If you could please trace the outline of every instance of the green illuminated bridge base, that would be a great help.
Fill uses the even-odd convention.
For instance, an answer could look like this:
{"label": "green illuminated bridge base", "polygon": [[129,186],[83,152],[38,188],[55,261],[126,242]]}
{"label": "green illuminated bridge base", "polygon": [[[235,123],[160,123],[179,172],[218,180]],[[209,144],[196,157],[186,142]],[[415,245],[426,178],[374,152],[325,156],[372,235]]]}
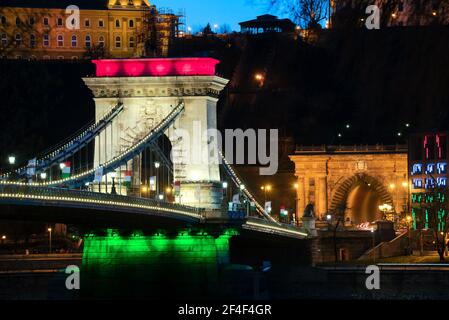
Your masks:
{"label": "green illuminated bridge base", "polygon": [[114,230],[108,230],[100,234],[96,233],[89,234],[84,237],[84,249],[81,273],[82,277],[80,294],[82,299],[108,299],[123,298],[152,299],[198,299],[237,298],[250,299],[254,297],[254,278],[269,265],[275,272],[286,265],[300,266],[311,264],[311,242],[282,237],[272,234],[261,237],[245,229],[230,226],[219,228],[209,225],[198,228],[183,228],[175,232],[164,230],[150,233],[138,231],[128,234]]}

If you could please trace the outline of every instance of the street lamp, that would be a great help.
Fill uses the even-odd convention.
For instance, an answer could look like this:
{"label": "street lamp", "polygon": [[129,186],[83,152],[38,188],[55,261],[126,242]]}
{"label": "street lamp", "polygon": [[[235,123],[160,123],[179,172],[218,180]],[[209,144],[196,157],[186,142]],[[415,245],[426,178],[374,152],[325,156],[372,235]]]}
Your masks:
{"label": "street lamp", "polygon": [[4,242],[6,239],[6,235],[3,235],[1,238],[2,242],[1,240],[1,243],[4,244]]}
{"label": "street lamp", "polygon": [[51,227],[47,229],[47,230],[49,234],[49,254],[51,254],[52,250],[52,229]]}
{"label": "street lamp", "polygon": [[64,163],[60,163],[60,165],[59,165],[61,170],[63,170],[66,166],[66,164]]}
{"label": "street lamp", "polygon": [[116,187],[115,182],[116,176],[117,176],[116,172],[112,172],[111,175],[112,180],[112,184],[111,195],[117,195]]}
{"label": "street lamp", "polygon": [[272,189],[273,188],[269,185],[264,185],[266,186],[262,186],[261,189],[263,192],[264,190],[264,201],[266,204],[267,200],[267,192],[270,192]]}
{"label": "street lamp", "polygon": [[46,180],[47,178],[47,173],[46,172],[42,172],[41,174],[40,172],[40,176],[41,180]]}
{"label": "street lamp", "polygon": [[158,197],[160,201],[164,200],[164,195],[162,194],[161,193]]}
{"label": "street lamp", "polygon": [[8,162],[11,166],[15,164],[16,162],[16,157],[14,156],[9,156],[8,158]]}
{"label": "street lamp", "polygon": [[156,194],[159,194],[159,168],[161,167],[161,163],[159,162],[155,162],[154,165],[156,169]]}
{"label": "street lamp", "polygon": [[392,211],[393,207],[391,205],[387,204],[384,204],[379,206],[379,209],[384,215],[383,219],[385,220],[388,213]]}
{"label": "street lamp", "polygon": [[406,218],[408,231],[408,240],[409,254],[412,254],[411,241],[411,229],[413,221],[413,218],[411,216],[407,216]]}

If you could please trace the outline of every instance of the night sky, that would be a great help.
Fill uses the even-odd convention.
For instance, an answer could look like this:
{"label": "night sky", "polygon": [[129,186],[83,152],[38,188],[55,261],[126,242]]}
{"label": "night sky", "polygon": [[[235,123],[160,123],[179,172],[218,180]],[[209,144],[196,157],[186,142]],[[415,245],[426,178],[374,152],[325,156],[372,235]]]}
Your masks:
{"label": "night sky", "polygon": [[276,12],[269,12],[266,2],[262,0],[229,0],[225,1],[219,0],[210,0],[206,1],[202,0],[155,0],[150,2],[158,8],[170,8],[176,13],[181,9],[185,9],[187,18],[187,26],[191,26],[194,32],[198,30],[209,22],[212,26],[216,24],[220,25],[224,24],[228,24],[233,30],[238,31],[240,30],[238,23],[244,21],[253,19],[258,15],[269,13],[282,16],[282,13]]}

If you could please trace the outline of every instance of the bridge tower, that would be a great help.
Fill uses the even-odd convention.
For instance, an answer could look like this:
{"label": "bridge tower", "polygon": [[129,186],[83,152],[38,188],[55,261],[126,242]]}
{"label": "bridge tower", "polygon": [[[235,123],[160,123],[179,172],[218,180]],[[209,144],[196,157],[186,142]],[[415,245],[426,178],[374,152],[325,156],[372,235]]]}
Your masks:
{"label": "bridge tower", "polygon": [[[220,209],[222,197],[219,166],[218,139],[212,135],[204,136],[206,132],[217,128],[216,106],[219,94],[229,81],[215,75],[215,66],[220,62],[210,58],[179,58],[177,59],[148,59],[102,60],[94,61],[97,67],[96,76],[83,79],[94,95],[97,120],[102,118],[118,101],[123,103],[124,109],[108,128],[96,138],[94,167],[100,166],[118,155],[126,149],[135,144],[165,119],[175,107],[183,102],[185,110],[165,133],[172,145],[172,157],[174,180],[181,183],[180,194],[175,201],[187,205],[209,209]],[[125,165],[126,169],[117,170],[115,182],[120,185],[123,181],[123,170],[132,171],[134,185],[140,186],[141,156],[137,156]],[[102,178],[101,191],[111,190],[113,178],[109,175]]]}

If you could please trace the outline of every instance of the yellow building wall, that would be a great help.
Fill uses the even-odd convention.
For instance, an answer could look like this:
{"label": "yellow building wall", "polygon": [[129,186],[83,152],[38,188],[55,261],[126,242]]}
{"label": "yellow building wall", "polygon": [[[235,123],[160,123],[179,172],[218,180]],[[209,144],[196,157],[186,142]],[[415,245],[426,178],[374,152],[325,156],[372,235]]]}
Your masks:
{"label": "yellow building wall", "polygon": [[[66,20],[69,16],[64,9],[26,8],[14,8],[6,7],[0,9],[0,16],[6,17],[6,24],[0,23],[0,55],[8,58],[65,59],[80,59],[84,57],[86,52],[86,36],[90,36],[92,47],[99,45],[101,36],[105,41],[105,57],[116,58],[127,58],[141,56],[141,51],[137,50],[139,37],[143,32],[144,11],[137,9],[112,8],[107,10],[80,10],[80,30],[71,30],[66,27]],[[168,53],[169,38],[174,35],[166,32],[162,35],[168,39],[162,39],[164,44],[158,51],[164,56]],[[29,47],[31,34],[36,36],[36,44],[34,48]],[[15,40],[15,34],[20,34],[22,38],[22,45],[16,45]],[[1,40],[2,34],[6,34],[8,39],[7,45],[3,44]],[[48,46],[44,45],[44,34],[48,34],[50,40]],[[62,27],[57,25],[58,17],[63,19]],[[16,16],[22,21],[20,26],[16,26]],[[72,46],[72,36],[76,36],[76,46]],[[44,18],[48,18],[49,26],[44,26]],[[63,43],[58,43],[58,36],[63,36]],[[34,17],[34,25],[29,24],[30,17]],[[85,25],[87,21],[91,22],[89,26]],[[103,20],[103,27],[98,23]],[[129,41],[133,38],[133,46]],[[115,24],[119,20],[119,27]],[[134,25],[129,25],[132,20]],[[119,39],[120,46],[117,45]]]}

